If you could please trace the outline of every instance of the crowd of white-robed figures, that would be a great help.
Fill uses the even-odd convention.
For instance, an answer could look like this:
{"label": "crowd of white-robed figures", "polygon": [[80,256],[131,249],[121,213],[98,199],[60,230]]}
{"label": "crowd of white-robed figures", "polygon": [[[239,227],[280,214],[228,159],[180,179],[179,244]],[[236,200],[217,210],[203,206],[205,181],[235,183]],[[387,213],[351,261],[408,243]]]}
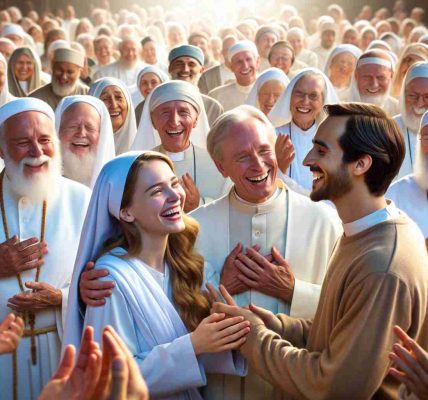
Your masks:
{"label": "crowd of white-robed figures", "polygon": [[[188,333],[189,325],[180,318],[183,305],[173,298],[174,281],[169,274],[171,265],[160,272],[143,263],[126,262],[126,278],[101,254],[104,241],[117,234],[120,207],[127,173],[136,156],[127,151],[155,150],[170,158],[186,196],[184,207],[201,225],[196,248],[206,261],[201,283],[225,284],[240,306],[252,303],[273,311],[306,318],[314,316],[329,255],[342,229],[331,205],[312,203],[307,196],[314,176],[303,163],[323,114],[323,105],[349,101],[359,101],[380,105],[398,123],[406,143],[406,158],[388,196],[417,223],[424,235],[428,236],[426,191],[428,187],[426,160],[418,139],[428,132],[428,51],[426,29],[423,24],[423,10],[415,8],[408,19],[402,3],[397,2],[392,18],[384,8],[373,14],[366,5],[353,25],[340,7],[332,4],[325,15],[306,23],[294,8],[269,2],[261,12],[241,19],[229,14],[231,27],[215,26],[204,18],[188,22],[180,9],[174,17],[159,7],[147,9],[138,6],[114,14],[106,9],[94,9],[90,18],[75,19],[73,7],[67,6],[63,17],[30,11],[24,18],[15,7],[1,11],[0,66],[0,120],[11,124],[10,132],[19,132],[27,112],[41,113],[54,123],[56,150],[50,154],[58,170],[41,182],[26,180],[24,170],[46,162],[46,153],[33,155],[30,141],[18,134],[2,154],[6,167],[2,182],[2,225],[0,242],[16,249],[15,237],[25,242],[15,262],[22,278],[17,279],[14,268],[0,276],[1,319],[12,309],[36,313],[35,322],[28,330],[17,352],[18,371],[14,370],[12,355],[0,356],[5,396],[10,397],[16,384],[19,398],[36,398],[57,367],[62,343],[78,345],[84,324],[94,325],[98,341],[105,323],[114,326],[135,355],[153,396],[198,397],[203,386],[205,398],[269,398],[273,387],[250,370],[244,379],[245,363],[239,353],[229,351],[199,358]],[[257,189],[272,178],[272,166],[248,177],[213,160],[207,134],[217,117],[246,103],[260,110],[276,128],[275,152],[278,163],[278,187],[273,199],[265,202]],[[240,254],[247,260],[252,251],[269,255],[269,266],[285,257],[293,274],[274,288],[269,283],[277,271],[264,268],[265,277],[236,266],[227,256]],[[38,289],[41,295],[28,301],[26,289]],[[31,358],[32,335],[35,339],[37,358],[35,364]],[[234,187],[241,184],[248,197],[239,198]],[[44,260],[38,277],[36,271],[41,251]],[[255,142],[241,129],[249,147]],[[237,150],[244,144],[230,141]],[[165,218],[175,219],[173,209]],[[79,282],[80,273],[90,277]],[[108,268],[108,278],[99,271]],[[13,163],[22,160],[21,170]],[[67,180],[54,175],[60,171]],[[36,244],[43,234],[44,244]]]}

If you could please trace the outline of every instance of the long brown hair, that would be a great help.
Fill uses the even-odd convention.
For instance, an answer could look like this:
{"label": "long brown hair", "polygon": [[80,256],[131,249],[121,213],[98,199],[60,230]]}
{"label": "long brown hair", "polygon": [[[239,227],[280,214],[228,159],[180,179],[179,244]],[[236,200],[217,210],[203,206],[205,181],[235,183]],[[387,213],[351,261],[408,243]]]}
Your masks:
{"label": "long brown hair", "polygon": [[[197,327],[201,320],[208,315],[210,306],[208,301],[201,291],[203,280],[204,261],[202,256],[193,250],[199,229],[198,223],[191,217],[184,215],[185,228],[182,232],[169,234],[165,255],[165,259],[170,269],[173,300],[182,319],[189,331],[193,331]],[[126,257],[136,257],[142,251],[142,241],[140,231],[135,223],[130,223],[120,220],[121,233],[117,236],[106,241],[104,246],[103,254],[117,247],[124,247],[127,251]],[[175,174],[174,167],[170,159],[161,153],[153,152],[144,152],[133,164],[127,176],[121,204],[121,210],[131,205],[139,173],[150,161],[161,160],[168,164],[171,169]]]}

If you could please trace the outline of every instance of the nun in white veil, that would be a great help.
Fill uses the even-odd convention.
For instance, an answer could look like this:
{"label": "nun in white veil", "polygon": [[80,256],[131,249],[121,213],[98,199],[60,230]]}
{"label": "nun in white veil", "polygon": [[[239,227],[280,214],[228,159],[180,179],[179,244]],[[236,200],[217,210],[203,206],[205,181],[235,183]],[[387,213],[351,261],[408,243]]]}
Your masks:
{"label": "nun in white veil", "polygon": [[[129,152],[115,158],[105,165],[98,178],[94,188],[83,228],[69,293],[63,347],[69,344],[79,347],[84,324],[93,326],[95,340],[100,340],[104,325],[109,324],[116,329],[134,356],[147,383],[151,396],[171,400],[203,400],[197,388],[206,384],[206,372],[224,373],[245,375],[245,361],[238,355],[214,345],[207,352],[198,352],[195,335],[207,330],[202,328],[212,316],[204,318],[209,312],[209,306],[201,294],[197,284],[202,285],[204,278],[213,282],[219,278],[213,269],[203,265],[203,260],[191,252],[192,242],[196,240],[195,221],[182,213],[183,193],[176,180],[171,161],[164,155],[154,152]],[[80,274],[88,260],[96,260],[95,269],[106,269],[110,275],[103,280],[112,280],[116,283],[112,294],[101,307],[87,307],[83,321],[78,291]],[[160,242],[166,234],[167,246],[164,250],[156,243],[154,252],[164,252],[163,273],[159,272],[156,262],[147,260],[144,256],[149,250],[136,250],[135,244],[147,240]],[[156,221],[144,222],[143,214],[138,214],[133,198],[137,192],[149,193],[138,197],[143,204],[147,213],[156,213]],[[191,276],[193,281],[188,283],[191,291],[183,284],[183,290],[188,290],[188,298],[175,298],[180,289],[173,285],[174,278],[179,283]],[[174,216],[165,213],[163,203],[178,210]],[[154,203],[152,192],[160,188],[160,192]],[[181,274],[180,268],[189,269],[188,273]],[[132,227],[141,233],[131,235]],[[184,307],[185,302],[191,302],[194,306]],[[185,247],[181,241],[185,236],[187,241]],[[156,182],[156,187],[152,187],[152,181]],[[150,193],[144,189],[148,185]]]}
{"label": "nun in white veil", "polygon": [[[119,89],[125,97],[127,105],[127,110],[126,117],[122,125],[116,130],[114,130],[114,138],[116,154],[118,155],[130,150],[131,146],[134,141],[137,130],[135,114],[133,109],[131,97],[128,89],[124,83],[118,79],[114,78],[106,77],[105,78],[101,78],[94,82],[91,86],[88,94],[98,98],[102,96],[104,89],[111,86]],[[112,115],[110,115],[111,119]]]}
{"label": "nun in white veil", "polygon": [[[270,119],[276,127],[276,131],[277,135],[288,135],[295,149],[295,155],[294,159],[287,170],[281,168],[281,160],[278,160],[281,172],[286,174],[300,186],[307,191],[311,190],[313,177],[309,169],[303,166],[303,160],[313,145],[312,140],[316,133],[317,127],[324,117],[323,106],[327,104],[334,104],[338,103],[336,92],[332,84],[326,75],[318,69],[314,68],[305,68],[298,73],[290,82],[287,88],[280,98],[277,102],[269,115]],[[305,81],[300,84],[305,85],[308,79],[322,80],[322,85],[317,87],[314,92],[306,93],[304,88],[303,94],[303,98],[295,92],[295,86],[305,77]],[[292,104],[292,96],[294,100],[294,107]],[[299,110],[303,108],[305,112]],[[312,83],[311,88],[314,87]]]}
{"label": "nun in white veil", "polygon": [[0,93],[0,106],[4,105],[6,103],[15,98],[9,91],[8,78],[8,63],[2,53],[0,53],[0,62],[3,66],[2,68],[0,65],[0,86],[3,81],[3,85],[1,86]]}
{"label": "nun in white veil", "polygon": [[[130,90],[131,98],[135,109],[146,97],[142,92],[140,88],[141,80],[145,74],[150,73],[155,74],[159,79],[159,84],[169,80],[169,76],[163,71],[159,68],[153,65],[147,65],[139,71],[137,77],[136,84],[132,85],[129,90]],[[138,117],[137,120],[138,123]]]}
{"label": "nun in white veil", "polygon": [[[64,97],[55,110],[55,127],[61,143],[61,149],[63,164],[63,172],[64,176],[77,181],[88,186],[92,189],[103,166],[109,161],[115,157],[115,147],[111,122],[109,114],[106,107],[102,101],[96,97],[85,95],[75,95]],[[95,109],[100,118],[100,127],[98,140],[95,152],[83,156],[74,154],[69,148],[69,144],[63,142],[61,133],[62,131],[61,123],[64,112],[79,103],[84,103],[88,104]],[[77,140],[82,140],[82,132],[79,132],[79,136]]]}
{"label": "nun in white veil", "polygon": [[261,110],[266,115],[269,113],[282,93],[283,93],[290,81],[286,74],[278,68],[273,67],[265,70],[258,76],[249,94],[245,103],[246,104],[253,106]]}

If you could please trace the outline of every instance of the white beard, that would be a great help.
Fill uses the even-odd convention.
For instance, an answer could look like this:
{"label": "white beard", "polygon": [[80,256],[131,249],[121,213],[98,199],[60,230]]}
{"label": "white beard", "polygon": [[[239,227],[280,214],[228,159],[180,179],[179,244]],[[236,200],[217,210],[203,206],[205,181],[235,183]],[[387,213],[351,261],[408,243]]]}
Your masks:
{"label": "white beard", "polygon": [[410,113],[405,110],[402,112],[402,116],[405,126],[411,131],[415,133],[419,132],[420,124],[423,115],[428,109],[428,108],[421,108],[423,109],[411,107],[414,109]]}
{"label": "white beard", "polygon": [[90,151],[86,156],[80,156],[75,154],[66,146],[61,143],[61,147],[63,162],[63,175],[68,178],[90,187],[91,182],[96,158],[96,151]]}
{"label": "white beard", "polygon": [[416,151],[415,162],[413,168],[414,173],[414,177],[418,185],[424,190],[428,190],[428,156],[422,152],[420,139],[418,138],[416,146]]}
{"label": "white beard", "polygon": [[[55,197],[58,193],[60,184],[61,172],[61,158],[57,152],[54,158],[43,155],[37,158],[27,157],[17,163],[6,153],[4,155],[5,171],[6,175],[10,182],[10,186],[13,193],[19,197],[26,197],[35,203]],[[49,169],[45,172],[35,173],[30,176],[24,175],[24,168],[25,164],[30,165],[39,165],[47,160]]]}
{"label": "white beard", "polygon": [[361,101],[364,103],[367,103],[376,105],[382,107],[386,101],[389,95],[388,92],[387,92],[382,95],[371,96],[369,95],[364,95],[360,94]]}
{"label": "white beard", "polygon": [[77,86],[77,81],[72,84],[68,85],[60,85],[53,79],[51,83],[52,85],[52,91],[53,91],[55,95],[62,97],[68,96],[73,94],[74,93]]}

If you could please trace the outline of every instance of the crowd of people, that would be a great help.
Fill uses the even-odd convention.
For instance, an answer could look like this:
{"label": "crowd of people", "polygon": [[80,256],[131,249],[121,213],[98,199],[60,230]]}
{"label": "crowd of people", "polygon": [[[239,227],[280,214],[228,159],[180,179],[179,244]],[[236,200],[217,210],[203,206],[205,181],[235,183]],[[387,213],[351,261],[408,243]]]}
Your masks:
{"label": "crowd of people", "polygon": [[164,7],[135,5],[112,13],[106,0],[87,17],[77,18],[73,6],[39,14],[34,8],[23,14],[16,6],[0,10],[0,373],[1,399],[196,399],[235,400],[284,399],[428,399],[428,28],[424,25],[425,10],[419,7],[407,11],[405,1],[397,0],[392,10],[365,5],[353,20],[335,3],[314,17],[281,2],[270,0],[241,7],[220,1],[215,10],[190,10],[187,5]]}

